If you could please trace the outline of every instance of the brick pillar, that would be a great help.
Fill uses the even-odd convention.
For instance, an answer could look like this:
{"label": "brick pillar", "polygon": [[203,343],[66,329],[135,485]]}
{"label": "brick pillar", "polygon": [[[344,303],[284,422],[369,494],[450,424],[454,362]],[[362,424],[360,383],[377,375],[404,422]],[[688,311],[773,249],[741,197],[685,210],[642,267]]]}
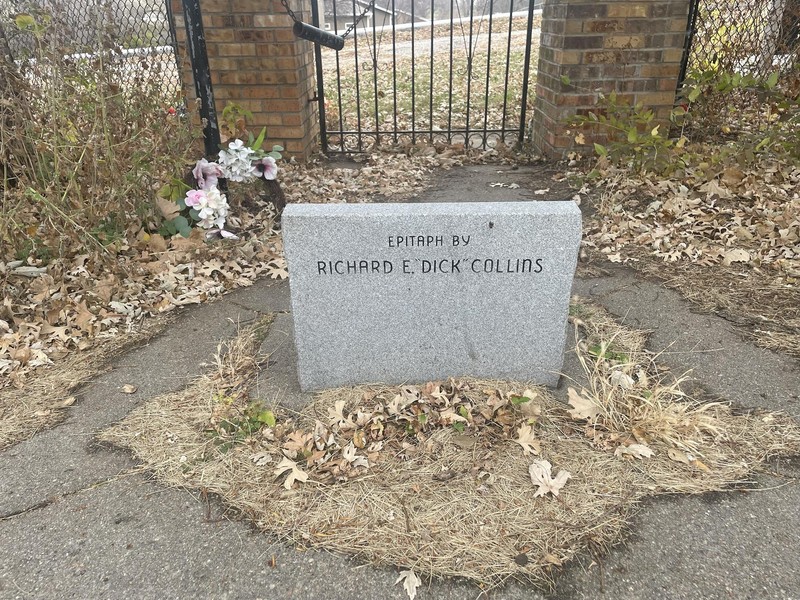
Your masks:
{"label": "brick pillar", "polygon": [[[633,104],[640,102],[654,110],[659,121],[666,122],[673,107],[683,53],[690,0],[601,0],[593,3],[582,0],[544,0],[542,32],[533,124],[533,144],[537,151],[551,158],[560,158],[574,146],[573,136],[567,135],[564,120],[575,114],[584,114],[596,105],[598,88],[604,92],[616,91],[619,99]],[[562,83],[563,76],[568,77],[569,84]]]}
{"label": "brick pillar", "polygon": [[[313,48],[312,43],[296,39],[292,32],[292,22],[278,0],[200,0],[217,112],[220,118],[226,103],[235,103],[252,112],[255,118],[247,126],[256,136],[263,126],[267,126],[267,146],[280,143],[286,150],[286,154],[305,161],[316,148],[319,140],[318,104],[309,101],[316,94]],[[195,98],[191,68],[185,50],[186,34],[181,0],[171,0],[178,40],[184,91],[190,101]],[[290,5],[301,21],[310,22],[310,0],[290,0]]]}

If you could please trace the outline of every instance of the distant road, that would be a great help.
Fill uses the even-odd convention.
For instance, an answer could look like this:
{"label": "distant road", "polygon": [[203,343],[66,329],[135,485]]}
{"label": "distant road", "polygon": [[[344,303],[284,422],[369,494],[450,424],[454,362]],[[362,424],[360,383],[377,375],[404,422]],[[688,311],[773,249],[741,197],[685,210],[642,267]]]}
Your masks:
{"label": "distant road", "polygon": [[[428,57],[431,55],[430,23],[418,23],[414,28],[417,33],[413,48],[414,59]],[[378,63],[392,62],[392,27],[376,29],[375,35],[378,52]],[[469,19],[453,20],[453,52],[465,52],[470,44],[468,27]],[[484,32],[488,29],[488,16],[484,16],[479,28],[479,19],[474,20],[473,35],[471,42],[473,50],[484,49],[488,46],[490,36],[487,32],[478,34],[479,29]],[[451,35],[436,36],[433,41],[433,55],[450,52]],[[360,35],[358,39],[359,58],[371,58],[372,35]],[[405,39],[394,44],[394,57],[407,57],[412,55],[412,44],[410,40]],[[506,48],[509,36],[507,32],[496,32],[491,34],[492,48]],[[528,32],[523,28],[511,31],[512,47],[517,48],[524,43]],[[348,39],[344,50],[340,51],[340,57],[350,57],[354,54],[356,40]],[[412,29],[411,24],[395,25],[395,32],[403,32],[407,34]],[[538,46],[541,32],[537,27],[532,32],[532,45]],[[433,21],[433,26],[450,25],[450,19]],[[493,21],[508,19],[509,13],[493,15]],[[512,13],[515,18],[527,16],[527,11]],[[335,51],[324,49],[324,55]],[[541,6],[541,0],[533,6]],[[463,32],[461,26],[463,22],[464,28]]]}
{"label": "distant road", "polygon": [[[415,40],[413,51],[414,59],[430,57],[431,43],[430,37],[422,37]],[[391,41],[391,37],[387,40],[384,35],[384,41],[378,43],[378,62],[391,62],[393,57]],[[433,50],[434,55],[450,52],[450,36],[434,37]],[[469,36],[462,37],[460,31],[453,34],[453,52],[465,52],[469,44]],[[412,55],[412,43],[408,41],[396,42],[393,54],[397,57],[407,57]],[[491,34],[492,48],[496,50],[501,47],[505,51],[509,37],[507,32]],[[472,42],[473,50],[484,50],[488,47],[489,33],[473,35]],[[520,44],[524,44],[528,32],[520,30],[511,32],[512,48],[518,48]],[[532,34],[532,44],[538,47],[541,29],[533,29]],[[359,43],[359,56],[366,54],[370,57],[370,51]]]}

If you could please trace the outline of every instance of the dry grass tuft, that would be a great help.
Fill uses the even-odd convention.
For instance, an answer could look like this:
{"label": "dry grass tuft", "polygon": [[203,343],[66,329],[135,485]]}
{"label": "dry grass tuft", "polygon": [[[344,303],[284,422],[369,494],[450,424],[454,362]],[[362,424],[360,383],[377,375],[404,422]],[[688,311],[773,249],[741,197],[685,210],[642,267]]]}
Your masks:
{"label": "dry grass tuft", "polygon": [[22,388],[9,387],[0,391],[0,451],[26,439],[43,430],[53,427],[66,418],[68,407],[73,405],[75,401],[73,394],[76,389],[104,370],[110,359],[159,333],[169,323],[166,318],[146,322],[137,332],[104,339],[86,351],[75,351],[53,368],[45,371]]}
{"label": "dry grass tuft", "polygon": [[759,346],[784,353],[800,360],[800,287],[784,278],[766,276],[763,272],[759,274],[744,269],[731,270],[693,265],[667,265],[650,257],[640,256],[634,268],[663,281],[664,285],[677,291],[704,311],[716,314],[743,328]]}
{"label": "dry grass tuft", "polygon": [[[571,312],[579,335],[577,349],[588,383],[574,391],[586,400],[592,418],[576,418],[544,389],[527,389],[525,383],[463,379],[417,386],[364,386],[324,391],[298,415],[274,413],[248,403],[245,380],[256,368],[254,332],[244,332],[220,359],[218,373],[205,377],[184,391],[155,398],[102,435],[102,440],[129,448],[166,484],[214,491],[265,530],[296,544],[352,554],[371,564],[412,568],[419,576],[463,576],[483,586],[496,586],[512,578],[544,586],[552,585],[552,570],[582,552],[603,550],[620,541],[639,500],[647,496],[668,493],[704,493],[744,482],[770,456],[800,451],[800,427],[785,415],[766,413],[735,416],[724,403],[702,404],[681,393],[680,381],[659,367],[656,357],[644,350],[645,334],[620,327],[602,310],[577,300]],[[527,468],[537,457],[551,462],[554,476],[562,468],[573,475],[558,495],[537,497]],[[534,456],[526,456],[518,440],[527,426],[532,427]],[[300,478],[291,486],[277,462],[297,468]],[[648,459],[635,456],[643,447],[654,452]],[[263,424],[251,427],[263,415]]]}

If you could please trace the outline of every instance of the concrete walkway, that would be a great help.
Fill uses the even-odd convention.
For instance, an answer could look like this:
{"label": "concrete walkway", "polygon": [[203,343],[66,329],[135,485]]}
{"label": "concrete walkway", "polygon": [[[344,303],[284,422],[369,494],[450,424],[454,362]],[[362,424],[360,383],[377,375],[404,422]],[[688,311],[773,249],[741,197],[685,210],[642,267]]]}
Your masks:
{"label": "concrete walkway", "polygon": [[[0,453],[0,598],[204,598],[336,600],[406,599],[403,588],[394,586],[397,570],[378,569],[323,552],[298,551],[260,533],[216,501],[190,491],[165,488],[148,476],[126,452],[97,446],[94,435],[152,396],[178,389],[201,372],[220,341],[234,336],[238,328],[265,313],[278,314],[262,349],[270,355],[269,367],[258,383],[258,394],[271,400],[278,393],[290,407],[308,400],[297,388],[287,283],[263,281],[215,302],[185,311],[167,332],[114,362],[113,369],[82,388],[66,422]],[[547,596],[513,583],[488,595],[494,599],[580,598],[644,599],[757,598],[800,598],[800,488],[792,478],[800,476],[800,461],[786,461],[772,465],[784,477],[758,476],[762,491],[662,498],[644,503],[625,544],[611,550],[600,566],[587,561],[568,565],[558,579],[556,592]],[[800,417],[800,368],[795,360],[752,346],[725,320],[697,313],[674,293],[622,269],[606,277],[576,280],[574,291],[607,307],[625,323],[653,331],[649,347],[665,351],[662,361],[678,372],[692,368],[694,378],[709,391],[743,405],[778,409]],[[418,600],[478,598],[479,589],[463,581],[434,582],[419,590]],[[130,382],[139,386],[137,394],[124,395],[120,388]],[[577,364],[567,356],[566,372],[577,375]]]}
{"label": "concrete walkway", "polygon": [[[93,441],[96,431],[120,419],[148,397],[179,388],[200,371],[220,340],[233,336],[238,326],[265,312],[279,313],[264,348],[272,353],[268,375],[263,377],[258,388],[263,397],[285,394],[289,404],[305,401],[295,382],[287,284],[264,282],[185,313],[167,333],[116,361],[113,369],[82,389],[66,423],[0,453],[0,598],[222,598],[307,599],[404,598],[402,590],[393,586],[396,572],[361,566],[347,559],[315,551],[298,552],[258,533],[212,499],[209,504],[193,492],[164,488],[137,469],[137,463],[124,452],[97,447]],[[800,545],[795,542],[800,526],[800,488],[784,479],[758,477],[764,491],[662,499],[646,503],[625,545],[612,551],[600,567],[571,564],[559,579],[555,598],[800,598]],[[760,406],[800,414],[800,373],[794,361],[748,344],[725,320],[697,314],[674,293],[622,271],[608,277],[575,281],[575,291],[598,301],[631,325],[653,330],[651,349],[668,349],[663,360],[677,370],[693,368],[695,377],[712,392],[747,406]],[[475,598],[479,591],[468,583],[435,581],[419,598]],[[491,598],[541,598],[523,586],[512,585],[492,593]],[[800,475],[797,462],[776,465],[788,478]],[[132,396],[120,392],[124,383],[136,383],[140,390]]]}

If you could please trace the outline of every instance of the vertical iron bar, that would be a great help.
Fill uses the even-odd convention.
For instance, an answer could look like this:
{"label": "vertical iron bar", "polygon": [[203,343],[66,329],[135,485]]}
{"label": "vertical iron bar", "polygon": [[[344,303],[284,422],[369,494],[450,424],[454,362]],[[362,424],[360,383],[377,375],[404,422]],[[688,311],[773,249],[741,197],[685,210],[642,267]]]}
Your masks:
{"label": "vertical iron bar", "polygon": [[[373,29],[372,36],[373,62],[373,80],[374,102],[375,118],[376,146],[380,146],[380,129],[379,116],[378,93],[378,84],[377,80],[378,76],[378,70],[377,68],[378,54],[376,28],[377,25],[376,20],[375,3],[372,6]],[[384,17],[384,28],[385,26],[385,15]],[[381,39],[382,39],[383,32],[382,30]]]}
{"label": "vertical iron bar", "polygon": [[[338,110],[339,133],[340,145],[340,151],[345,152],[344,129],[344,125],[342,105],[341,74],[339,52],[336,52],[336,82],[337,88]],[[338,27],[337,4],[336,0],[332,2],[333,11],[332,11],[334,22],[334,33],[338,36]]]}
{"label": "vertical iron bar", "polygon": [[493,0],[489,0],[489,18],[488,29],[487,56],[485,86],[484,122],[483,135],[483,144],[484,150],[488,145],[488,136],[487,132],[488,126],[488,110],[490,86],[491,58],[491,45],[493,18]]}
{"label": "vertical iron bar", "polygon": [[396,52],[396,28],[395,15],[396,13],[395,0],[392,0],[392,43],[393,95],[393,140],[396,145],[398,141],[397,104],[397,75]]}
{"label": "vertical iron bar", "polygon": [[218,154],[221,141],[214,99],[200,6],[200,0],[183,0],[183,8],[187,38],[187,49],[189,53],[196,93],[201,103],[199,111],[203,126],[206,157],[211,158]]}
{"label": "vertical iron bar", "polygon": [[[317,87],[317,94],[321,147],[322,153],[327,153],[328,149],[327,126],[324,99],[324,88],[322,62],[321,48],[320,44],[314,44],[314,50],[316,71]],[[314,27],[320,28],[320,22],[319,7],[316,0],[311,0],[312,23]]]}
{"label": "vertical iron bar", "polygon": [[[357,26],[354,26],[352,33],[354,45],[354,59],[356,86],[356,100],[357,122],[357,144],[359,152],[363,150],[362,131],[362,124],[360,98],[360,79],[358,55],[358,35]],[[355,0],[352,0],[352,15],[354,22],[357,14]]]}
{"label": "vertical iron bar", "polygon": [[449,75],[448,98],[448,142],[452,144],[452,121],[453,87],[453,65],[454,21],[454,15],[453,11],[454,7],[454,0],[450,0],[450,31],[449,54]]}
{"label": "vertical iron bar", "polygon": [[411,80],[411,120],[412,144],[416,144],[416,126],[415,85],[415,60],[416,56],[415,49],[415,6],[416,0],[411,0]]}
{"label": "vertical iron bar", "polygon": [[429,138],[432,143],[433,141],[433,116],[434,64],[434,34],[435,30],[434,21],[434,0],[431,0],[430,11],[430,26],[431,30],[430,43],[430,77],[429,81],[430,85],[429,106],[429,127],[430,131]]}
{"label": "vertical iron bar", "polygon": [[689,10],[686,35],[681,65],[676,92],[681,88],[686,77],[690,57],[693,43],[699,9],[700,0],[691,0]]}
{"label": "vertical iron bar", "polygon": [[503,108],[501,126],[502,131],[501,136],[501,141],[505,144],[508,95],[508,85],[510,65],[511,44],[513,29],[513,24],[514,0],[510,0],[509,15],[506,62],[504,87]]}
{"label": "vertical iron bar", "polygon": [[470,113],[471,91],[472,72],[473,52],[473,32],[474,10],[474,0],[470,0],[470,16],[469,39],[469,49],[467,57],[467,84],[466,107],[465,138],[465,148],[469,148],[470,130]]}
{"label": "vertical iron bar", "polygon": [[529,81],[530,60],[532,39],[534,4],[534,0],[530,0],[528,10],[527,34],[526,39],[526,46],[523,70],[522,102],[520,120],[519,136],[517,145],[521,145],[524,141],[526,118]]}

